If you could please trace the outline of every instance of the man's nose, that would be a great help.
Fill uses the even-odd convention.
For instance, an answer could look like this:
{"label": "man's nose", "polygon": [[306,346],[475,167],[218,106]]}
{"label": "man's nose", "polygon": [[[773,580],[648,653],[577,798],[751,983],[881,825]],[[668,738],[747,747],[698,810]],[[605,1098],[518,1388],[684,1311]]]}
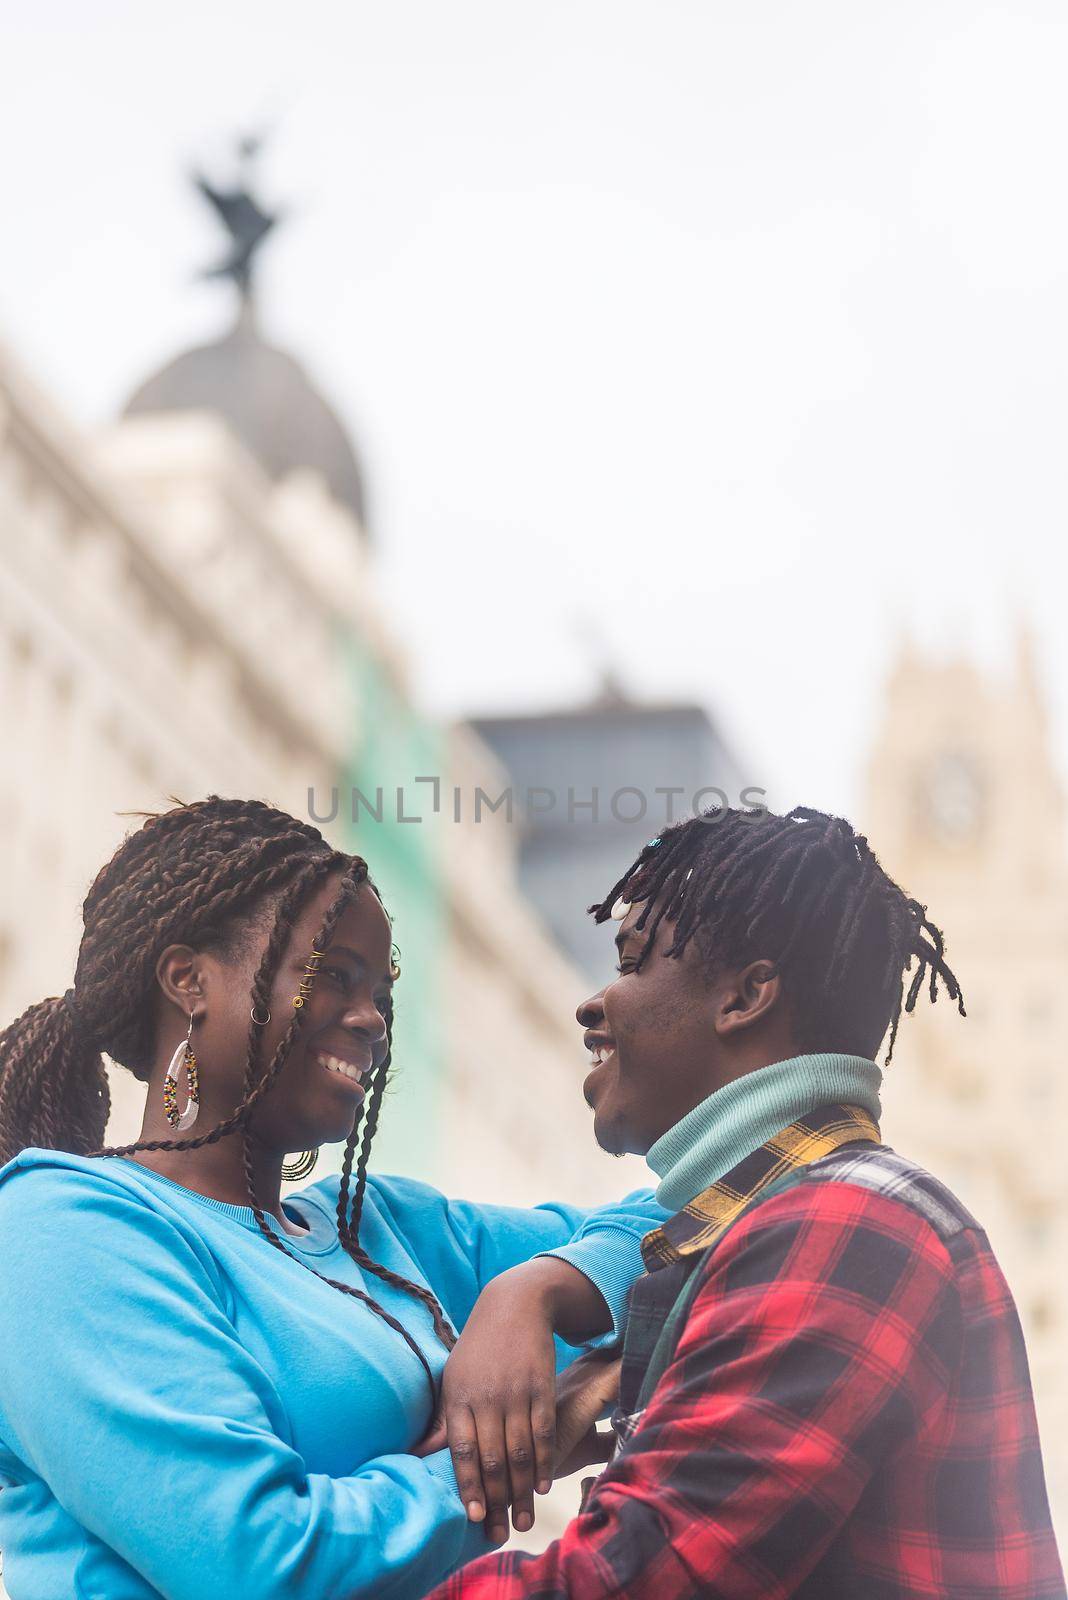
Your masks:
{"label": "man's nose", "polygon": [[604,988],[595,995],[583,1001],[576,1010],[576,1017],[579,1025],[585,1029],[591,1029],[595,1027],[603,1020],[604,1014],[603,998]]}

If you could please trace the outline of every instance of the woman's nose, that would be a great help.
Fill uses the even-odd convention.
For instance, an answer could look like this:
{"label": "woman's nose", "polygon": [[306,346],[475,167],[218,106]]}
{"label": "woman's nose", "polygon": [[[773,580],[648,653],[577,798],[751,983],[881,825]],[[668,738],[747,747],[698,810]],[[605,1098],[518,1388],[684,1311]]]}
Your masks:
{"label": "woman's nose", "polygon": [[370,1041],[375,1042],[384,1038],[386,1034],[386,1020],[382,1013],[373,1002],[349,1005],[341,1020],[343,1026],[350,1030],[365,1035]]}

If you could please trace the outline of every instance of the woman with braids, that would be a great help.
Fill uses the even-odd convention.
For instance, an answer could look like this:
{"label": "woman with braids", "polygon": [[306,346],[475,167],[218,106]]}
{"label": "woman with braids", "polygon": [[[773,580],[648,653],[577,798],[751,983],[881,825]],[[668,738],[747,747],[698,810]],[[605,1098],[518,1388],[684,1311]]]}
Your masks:
{"label": "woman with braids", "polygon": [[960,987],[928,911],[888,877],[865,839],[842,820],[805,807],[784,816],[731,810],[690,818],[651,842],[593,912],[598,921],[617,920],[618,975],[577,1011],[594,1064],[584,1088],[604,1148],[645,1153],[672,1217],[643,1242],[647,1272],[632,1289],[614,1422],[618,1450],[563,1536],[540,1555],[488,1554],[453,1576],[430,1600],[959,1600],[1066,1600],[1050,1518],[1023,1340],[1010,1293],[980,1226],[940,1182],[879,1142],[879,1048],[886,1038],[888,1065],[902,1012],[942,987],[964,1016]]}
{"label": "woman with braids", "polygon": [[[550,1205],[527,1211],[451,1202],[421,1182],[371,1177],[366,1168],[389,1062],[394,966],[391,926],[362,860],[332,851],[316,829],[262,804],[213,798],[152,817],[126,840],[89,889],[73,988],[32,1008],[0,1035],[0,1483],[0,1541],[11,1600],[60,1600],[60,1596],[352,1600],[363,1596],[418,1597],[458,1564],[506,1535],[509,1500],[519,1529],[532,1524],[533,1491],[553,1475],[554,1334],[575,1346],[619,1329],[625,1291],[641,1267],[639,1238],[664,1215],[644,1194],[600,1213]],[[103,1148],[109,1093],[101,1050],[149,1085],[142,1139],[123,1148]],[[343,1173],[281,1201],[284,1156],[345,1140]],[[437,1448],[441,1409],[452,1450]]]}

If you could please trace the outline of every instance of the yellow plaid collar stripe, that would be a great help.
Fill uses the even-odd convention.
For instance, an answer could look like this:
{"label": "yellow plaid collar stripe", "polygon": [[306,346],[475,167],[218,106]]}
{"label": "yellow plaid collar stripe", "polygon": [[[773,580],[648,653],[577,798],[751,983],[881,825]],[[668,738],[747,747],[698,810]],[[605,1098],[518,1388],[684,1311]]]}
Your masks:
{"label": "yellow plaid collar stripe", "polygon": [[880,1128],[868,1112],[857,1106],[825,1106],[795,1121],[746,1157],[661,1226],[644,1237],[641,1248],[648,1272],[677,1262],[712,1245],[761,1191],[794,1171],[818,1161],[844,1145],[860,1141],[880,1144]]}

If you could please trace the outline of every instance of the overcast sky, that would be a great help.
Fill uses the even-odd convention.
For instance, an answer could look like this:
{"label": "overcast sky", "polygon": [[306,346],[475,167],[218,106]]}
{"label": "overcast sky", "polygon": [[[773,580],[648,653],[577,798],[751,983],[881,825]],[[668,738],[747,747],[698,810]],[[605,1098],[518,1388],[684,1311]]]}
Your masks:
{"label": "overcast sky", "polygon": [[183,173],[219,159],[231,130],[275,120],[261,175],[266,198],[292,209],[262,265],[261,300],[267,332],[299,354],[353,429],[365,465],[383,589],[429,705],[450,712],[580,699],[607,656],[636,695],[696,697],[720,717],[749,777],[780,799],[850,809],[885,670],[906,621],[930,648],[966,650],[997,667],[1018,608],[1034,619],[1063,761],[1068,750],[1068,631],[1063,627],[1068,243],[1068,8],[1058,3],[699,0],[325,0],[163,4],[7,0],[0,74],[0,335],[81,426],[106,422],[152,366],[223,329],[231,315],[227,289],[194,281],[222,241]]}

